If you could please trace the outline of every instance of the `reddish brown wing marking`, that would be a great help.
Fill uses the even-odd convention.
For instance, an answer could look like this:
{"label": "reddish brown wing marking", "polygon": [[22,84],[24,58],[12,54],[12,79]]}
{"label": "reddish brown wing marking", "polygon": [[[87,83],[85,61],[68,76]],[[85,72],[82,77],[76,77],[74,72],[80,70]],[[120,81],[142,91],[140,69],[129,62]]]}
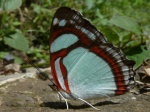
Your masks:
{"label": "reddish brown wing marking", "polygon": [[[134,74],[133,69],[133,65],[132,61],[130,61],[124,57],[122,52],[121,54],[120,51],[111,44],[107,42],[102,33],[99,32],[90,22],[85,19],[84,19],[82,15],[75,11],[70,9],[70,8],[63,7],[58,9],[54,16],[54,18],[58,18],[59,21],[58,22],[61,20],[65,20],[67,21],[65,27],[61,27],[58,25],[54,25],[54,27],[52,23],[50,35],[50,45],[60,36],[63,34],[67,34],[69,33],[73,34],[77,36],[79,40],[77,42],[70,46],[61,50],[50,54],[51,58],[51,64],[53,77],[56,84],[59,90],[62,90],[68,92],[66,93],[70,93],[70,91],[67,78],[67,71],[63,63],[63,59],[69,52],[78,47],[83,47],[87,49],[89,49],[89,51],[94,53],[101,58],[103,58],[109,65],[112,68],[112,72],[114,75],[115,80],[117,89],[116,91],[116,95],[123,94],[127,89],[128,84],[125,84],[125,78],[124,73],[118,63],[116,63],[116,57],[112,57],[114,56],[108,52],[107,52],[105,48],[101,48],[100,46],[107,46],[112,48],[116,53],[120,55],[120,57],[123,61],[122,63],[126,66],[128,66],[129,70],[128,70],[130,78],[132,78]],[[60,65],[61,70],[63,77],[66,90],[63,90],[60,84],[59,83],[57,75],[55,70],[55,66],[54,64],[56,59],[60,58],[59,57],[61,58]],[[96,37],[95,41],[90,38],[84,33],[81,30],[82,27],[93,33]],[[69,22],[67,22],[71,20],[74,20],[72,24]],[[78,29],[75,26],[76,25],[81,27]]]}

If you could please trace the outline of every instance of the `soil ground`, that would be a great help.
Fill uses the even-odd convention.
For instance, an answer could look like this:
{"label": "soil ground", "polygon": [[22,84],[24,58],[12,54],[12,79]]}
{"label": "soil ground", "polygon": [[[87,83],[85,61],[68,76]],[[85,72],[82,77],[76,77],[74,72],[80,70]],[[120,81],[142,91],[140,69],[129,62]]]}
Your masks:
{"label": "soil ground", "polygon": [[[47,85],[51,83],[48,81],[43,81],[36,78],[21,78],[21,79],[11,82],[4,84],[0,86],[0,112],[57,112],[64,112],[83,112],[87,111],[91,112],[92,111],[97,111],[92,108],[84,103],[80,101],[69,101],[69,110],[67,111],[66,109],[66,105],[64,101],[60,102],[60,100],[58,96],[58,94],[51,90],[49,86]],[[150,92],[145,94],[139,94],[137,95],[129,92],[123,95],[113,97],[109,97],[112,99],[104,98],[88,101],[89,102],[95,106],[95,107],[101,109],[98,111],[105,112],[150,112]]]}

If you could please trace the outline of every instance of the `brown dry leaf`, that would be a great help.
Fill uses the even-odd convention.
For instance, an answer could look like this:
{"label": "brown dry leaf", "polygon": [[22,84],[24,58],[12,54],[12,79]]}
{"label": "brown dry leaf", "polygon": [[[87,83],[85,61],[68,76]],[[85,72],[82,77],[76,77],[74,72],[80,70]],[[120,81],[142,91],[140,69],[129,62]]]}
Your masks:
{"label": "brown dry leaf", "polygon": [[150,92],[146,92],[146,93],[143,94],[146,95],[150,96]]}
{"label": "brown dry leaf", "polygon": [[150,76],[150,66],[147,66],[143,67],[144,71],[147,76]]}
{"label": "brown dry leaf", "polygon": [[4,67],[4,70],[6,74],[18,72],[20,71],[20,65],[15,63],[11,64],[9,64]]}

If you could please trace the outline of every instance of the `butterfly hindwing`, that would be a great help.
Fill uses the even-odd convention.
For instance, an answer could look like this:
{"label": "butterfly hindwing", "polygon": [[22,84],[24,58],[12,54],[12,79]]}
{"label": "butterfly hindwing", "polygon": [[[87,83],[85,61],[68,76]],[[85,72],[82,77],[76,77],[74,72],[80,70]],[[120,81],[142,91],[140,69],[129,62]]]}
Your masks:
{"label": "butterfly hindwing", "polygon": [[111,44],[107,42],[102,33],[99,32],[90,22],[83,18],[83,16],[76,11],[66,7],[60,7],[56,12],[53,19],[51,27],[50,40],[50,50],[51,62],[52,74],[59,91],[68,98],[71,97],[76,98],[91,99],[103,96],[109,95],[122,94],[126,91],[128,87],[132,82],[132,78],[134,74],[132,67],[133,67],[133,63],[127,59],[122,52]]}

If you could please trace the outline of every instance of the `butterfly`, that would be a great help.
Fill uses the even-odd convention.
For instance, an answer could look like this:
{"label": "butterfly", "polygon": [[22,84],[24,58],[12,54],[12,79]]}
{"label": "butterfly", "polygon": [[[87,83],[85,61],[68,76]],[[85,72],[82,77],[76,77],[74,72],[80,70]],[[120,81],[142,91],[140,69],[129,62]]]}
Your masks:
{"label": "butterfly", "polygon": [[61,96],[65,99],[67,107],[68,109],[67,99],[80,100],[86,103],[96,109],[98,109],[85,101],[89,99],[94,99],[106,96],[111,96],[124,94],[134,83],[134,75],[135,73],[133,69],[134,62],[127,59],[120,49],[117,48],[107,41],[103,34],[99,31],[87,20],[78,12],[70,8],[66,7],[60,7],[54,15],[51,26],[50,33],[50,62],[52,74],[56,89]]}

